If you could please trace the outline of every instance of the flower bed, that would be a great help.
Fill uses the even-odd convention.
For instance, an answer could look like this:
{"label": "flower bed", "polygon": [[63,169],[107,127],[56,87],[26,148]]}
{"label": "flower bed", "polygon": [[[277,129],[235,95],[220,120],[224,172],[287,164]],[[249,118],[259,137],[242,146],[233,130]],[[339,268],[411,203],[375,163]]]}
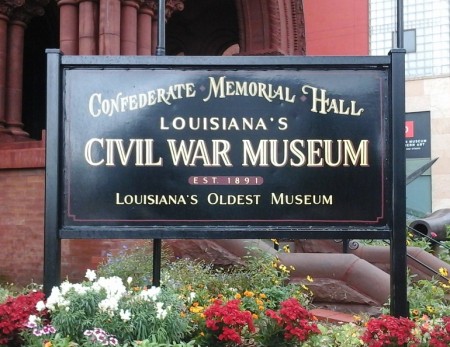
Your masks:
{"label": "flower bed", "polygon": [[[63,282],[59,287],[53,288],[51,295],[46,299],[40,290],[9,297],[0,304],[0,346],[59,347],[81,346],[88,347],[103,346],[140,347],[173,346],[338,346],[418,346],[444,347],[450,345],[450,322],[448,303],[445,296],[449,284],[432,281],[420,281],[410,287],[411,318],[397,318],[385,314],[378,317],[355,318],[354,323],[338,324],[318,322],[308,309],[311,303],[311,293],[306,285],[287,285],[290,270],[276,259],[255,253],[248,255],[245,268],[225,269],[216,269],[211,265],[183,259],[166,264],[162,279],[162,286],[157,288],[145,285],[147,275],[134,273],[135,279],[123,272],[120,277],[111,275],[107,264],[97,272],[88,270],[86,274],[87,280],[80,283]],[[448,274],[446,269],[441,269],[441,274]]]}

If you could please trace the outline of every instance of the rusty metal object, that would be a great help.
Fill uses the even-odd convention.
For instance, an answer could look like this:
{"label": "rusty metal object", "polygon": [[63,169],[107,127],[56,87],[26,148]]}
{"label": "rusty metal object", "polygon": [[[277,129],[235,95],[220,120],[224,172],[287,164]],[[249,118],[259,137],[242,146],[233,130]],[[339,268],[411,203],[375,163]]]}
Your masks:
{"label": "rusty metal object", "polygon": [[445,241],[447,238],[447,226],[450,225],[450,209],[441,209],[434,212],[428,216],[424,218],[415,220],[410,224],[410,227],[438,241]]}

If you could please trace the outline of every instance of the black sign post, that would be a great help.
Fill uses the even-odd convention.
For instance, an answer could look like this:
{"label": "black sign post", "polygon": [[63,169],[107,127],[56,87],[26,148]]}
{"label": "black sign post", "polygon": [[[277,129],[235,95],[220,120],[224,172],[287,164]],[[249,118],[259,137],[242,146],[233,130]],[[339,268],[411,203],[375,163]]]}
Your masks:
{"label": "black sign post", "polygon": [[405,109],[405,55],[406,51],[403,49],[396,49],[391,51],[391,55],[394,68],[391,71],[391,93],[392,97],[393,139],[392,155],[393,161],[393,171],[394,175],[393,180],[393,231],[391,237],[391,269],[390,273],[391,285],[391,313],[397,316],[408,317],[409,311],[407,297],[407,270],[406,229],[406,168],[405,149],[404,145],[405,139],[404,119]]}
{"label": "black sign post", "polygon": [[60,283],[61,261],[61,238],[59,234],[60,224],[59,218],[61,211],[60,203],[61,195],[60,178],[61,170],[60,166],[62,153],[60,152],[61,146],[60,140],[61,126],[62,120],[60,116],[61,108],[59,92],[61,89],[61,74],[60,63],[61,57],[60,50],[47,50],[47,111],[46,142],[46,162],[45,185],[45,220],[44,243],[44,290],[48,298],[52,288]]}
{"label": "black sign post", "polygon": [[[59,258],[52,248],[65,238],[143,238],[251,238],[390,239],[397,244],[404,235],[394,237],[404,225],[404,168],[400,162],[404,148],[404,114],[399,115],[403,99],[399,72],[403,51],[394,51],[388,57],[130,57],[62,56],[56,51],[49,51],[48,130],[47,188],[46,227],[46,291],[60,281],[49,262]],[[392,261],[401,264],[398,253],[394,248]],[[402,284],[394,282],[393,287],[400,288]]]}
{"label": "black sign post", "polygon": [[[159,0],[158,13],[158,41],[156,51],[156,56],[165,56],[165,36],[166,2],[165,0]],[[155,287],[160,287],[161,260],[162,261],[162,239],[153,239],[153,278],[152,282]]]}

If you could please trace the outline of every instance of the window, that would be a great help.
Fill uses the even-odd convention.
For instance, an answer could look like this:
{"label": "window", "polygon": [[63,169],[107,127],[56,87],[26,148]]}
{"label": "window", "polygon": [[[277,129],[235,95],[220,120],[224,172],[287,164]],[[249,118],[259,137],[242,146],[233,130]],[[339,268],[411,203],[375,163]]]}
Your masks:
{"label": "window", "polygon": [[[403,31],[404,35],[404,47],[402,48],[405,48],[407,53],[412,53],[416,52],[416,29],[409,29]],[[397,31],[392,32],[392,47],[396,48],[397,46]]]}

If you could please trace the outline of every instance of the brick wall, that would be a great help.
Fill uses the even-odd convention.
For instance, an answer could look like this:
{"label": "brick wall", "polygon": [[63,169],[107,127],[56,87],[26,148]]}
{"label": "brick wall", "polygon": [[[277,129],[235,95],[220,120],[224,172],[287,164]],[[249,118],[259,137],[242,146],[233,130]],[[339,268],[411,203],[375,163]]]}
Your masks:
{"label": "brick wall", "polygon": [[[44,221],[44,205],[45,173],[44,169],[34,168],[26,169],[0,169],[0,282],[6,282],[26,285],[33,281],[41,284],[43,280]],[[125,244],[129,246],[137,241],[131,240],[62,240],[62,279],[68,278],[75,281],[83,278],[87,268],[95,269],[99,262],[103,260],[108,251],[117,251]]]}
{"label": "brick wall", "polygon": [[43,243],[44,220],[43,216],[44,206],[44,169],[11,169],[9,170],[0,170],[0,278],[17,283],[25,284],[32,280],[41,281],[42,277]]}
{"label": "brick wall", "polygon": [[369,54],[369,0],[342,0],[338,1],[328,0],[303,0],[303,8],[305,16],[305,34],[307,55],[362,55],[364,56]]}

